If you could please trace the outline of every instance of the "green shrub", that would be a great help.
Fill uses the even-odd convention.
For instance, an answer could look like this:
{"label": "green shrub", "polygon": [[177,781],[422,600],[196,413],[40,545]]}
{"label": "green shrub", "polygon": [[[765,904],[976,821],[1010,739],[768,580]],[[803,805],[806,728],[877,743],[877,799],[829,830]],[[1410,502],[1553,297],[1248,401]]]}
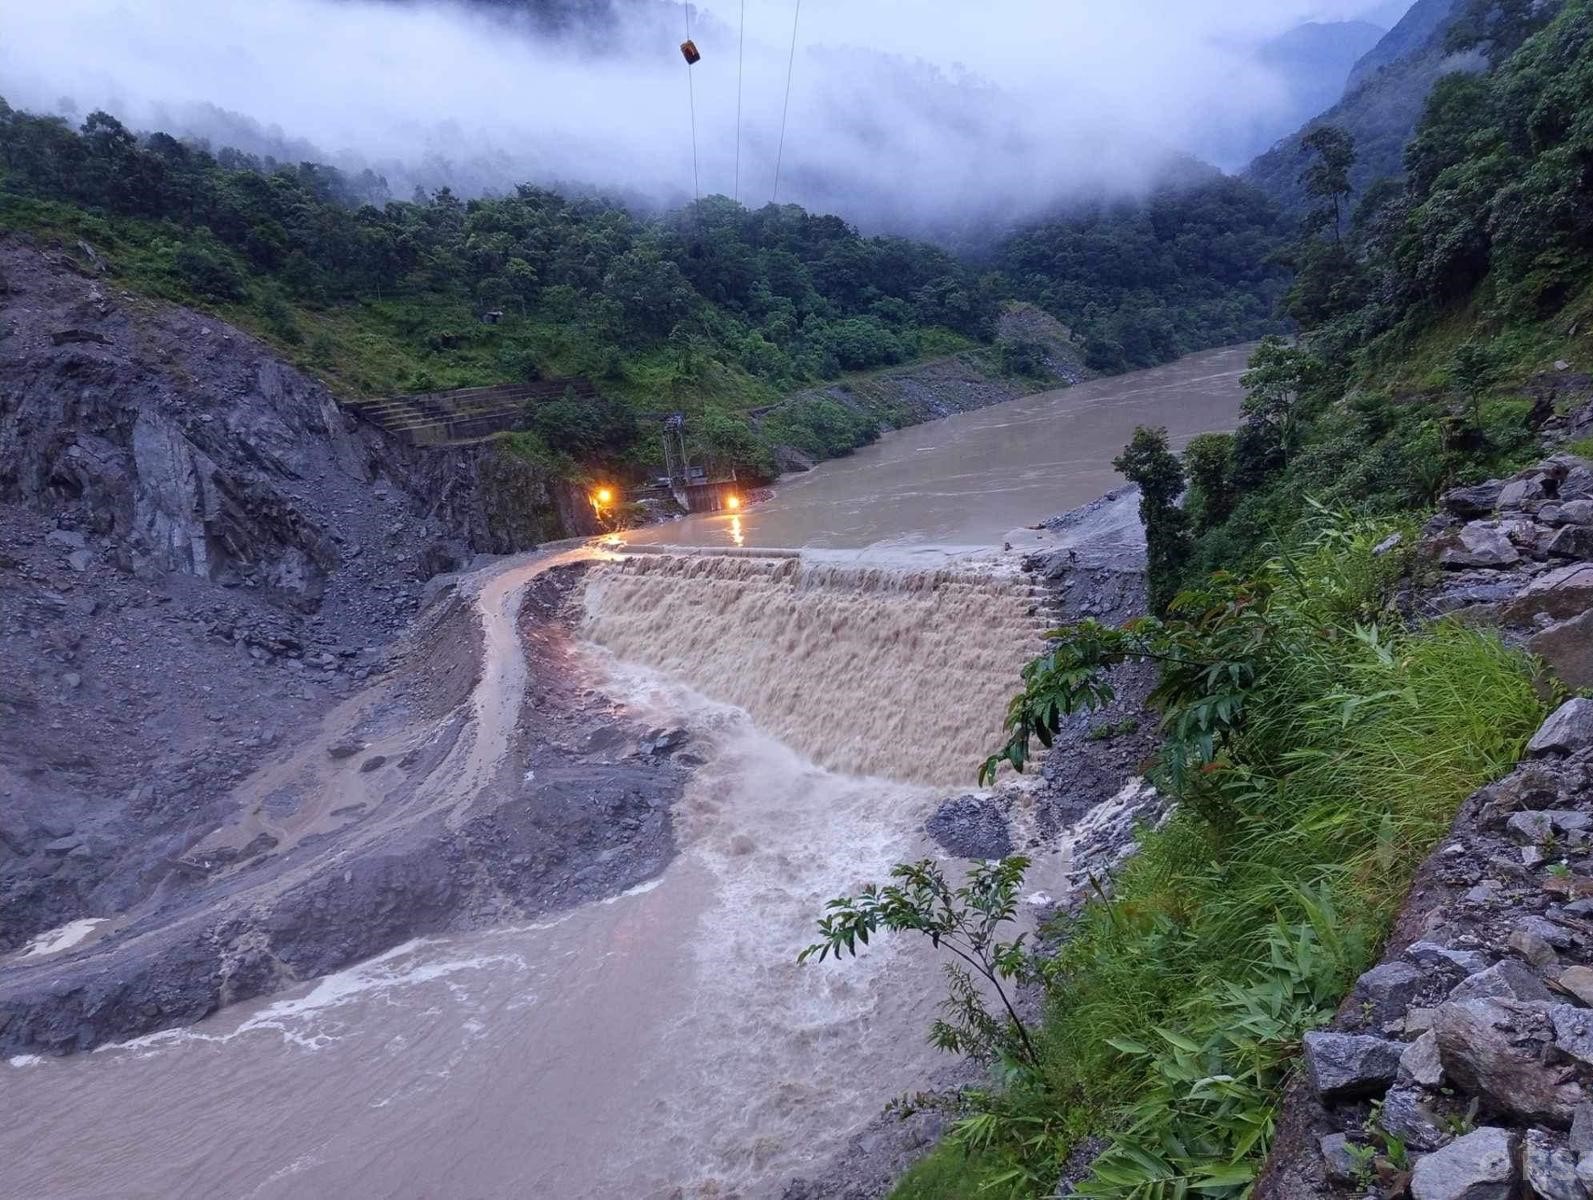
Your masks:
{"label": "green shrub", "polygon": [[[1025,672],[1025,688],[1008,712],[1011,732],[1053,730],[1068,711],[1092,708],[1111,696],[1101,670],[1131,657],[1159,661],[1165,670],[1157,696],[1168,741],[1154,777],[1180,804],[1163,828],[1142,833],[1140,851],[1118,874],[1111,899],[1097,898],[1054,931],[1062,948],[1038,964],[1048,1003],[1039,1039],[1042,1069],[998,1092],[980,1093],[935,1170],[969,1147],[977,1151],[978,1176],[1000,1195],[1037,1196],[1053,1183],[1079,1138],[1106,1133],[1115,1140],[1084,1194],[1121,1200],[1193,1190],[1212,1198],[1241,1196],[1269,1142],[1274,1105],[1295,1064],[1297,1035],[1331,1010],[1348,982],[1372,961],[1419,863],[1441,837],[1464,797],[1511,766],[1545,712],[1529,662],[1490,633],[1447,622],[1413,630],[1383,608],[1404,567],[1398,555],[1373,551],[1397,525],[1324,514],[1310,506],[1317,532],[1246,579],[1219,579],[1176,600],[1167,618],[1116,631],[1088,623],[1059,630],[1053,648]],[[934,1196],[965,1195],[950,1184]]]}

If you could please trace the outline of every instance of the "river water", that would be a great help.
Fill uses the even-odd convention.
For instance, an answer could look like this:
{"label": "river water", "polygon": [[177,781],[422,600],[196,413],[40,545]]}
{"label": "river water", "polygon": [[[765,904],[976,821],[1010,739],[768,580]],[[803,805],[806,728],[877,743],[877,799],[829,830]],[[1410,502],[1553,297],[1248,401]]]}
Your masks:
{"label": "river water", "polygon": [[804,546],[866,561],[933,552],[937,560],[907,574],[850,563],[631,560],[595,567],[586,591],[588,656],[639,720],[688,726],[702,765],[675,813],[680,853],[658,881],[620,897],[517,927],[414,941],[345,971],[181,1028],[65,1060],[0,1063],[0,1197],[17,1200],[382,1197],[397,1200],[700,1200],[773,1196],[898,1094],[921,1085],[937,1058],[923,1040],[940,990],[936,963],[917,946],[877,945],[854,963],[796,966],[824,900],[927,850],[920,829],[939,798],[963,787],[999,719],[999,703],[1037,633],[1025,590],[1001,579],[969,580],[943,568],[948,551],[997,545],[1006,532],[1091,498],[1116,482],[1107,463],[1136,423],[1166,424],[1177,440],[1234,423],[1244,351],[1227,350],[894,433],[855,455],[778,486],[774,499],[731,517],[693,518],[644,535],[663,542]]}
{"label": "river water", "polygon": [[782,481],[773,499],[753,505],[741,513],[694,517],[625,534],[626,542],[710,546],[795,547],[878,553],[881,549],[923,554],[996,546],[1012,528],[1083,505],[1122,482],[1110,465],[1138,425],[1165,426],[1176,448],[1200,433],[1234,428],[1242,375],[1251,346],[1204,351],[1166,366],[1043,393],[894,432],[844,458]]}

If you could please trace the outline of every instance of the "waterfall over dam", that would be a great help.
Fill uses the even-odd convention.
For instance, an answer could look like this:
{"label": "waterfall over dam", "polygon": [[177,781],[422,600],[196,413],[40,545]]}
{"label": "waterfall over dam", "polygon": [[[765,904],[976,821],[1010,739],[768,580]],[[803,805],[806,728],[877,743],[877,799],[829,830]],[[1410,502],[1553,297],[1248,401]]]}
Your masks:
{"label": "waterfall over dam", "polygon": [[[506,560],[457,582],[450,621],[416,651],[415,703],[403,706],[403,664],[341,709],[350,729],[295,730],[282,756],[301,755],[312,822],[284,862],[308,879],[346,879],[350,852],[386,868],[409,817],[423,818],[440,847],[464,848],[440,865],[437,895],[464,900],[461,923],[159,1031],[56,1060],[23,1053],[0,1063],[9,1120],[0,1129],[0,1200],[213,1200],[438,1200],[777,1200],[793,1178],[815,1174],[893,1098],[929,1087],[948,1060],[925,1039],[945,989],[937,953],[913,939],[881,938],[852,961],[797,964],[828,899],[884,878],[895,863],[941,853],[923,829],[944,799],[971,790],[977,765],[998,743],[1004,708],[1051,615],[1017,568],[1039,521],[1117,485],[1107,463],[1135,423],[1168,424],[1176,440],[1233,421],[1244,351],[1230,350],[889,435],[848,460],[819,467],[742,512],[635,530],[621,549],[596,544]],[[94,954],[109,925],[60,931],[12,974],[126,979]],[[517,914],[501,880],[535,878],[547,862],[590,891]],[[662,822],[664,851],[641,884],[601,885],[632,861],[624,828]],[[675,772],[675,797],[663,809],[621,804],[644,770]],[[369,773],[327,751],[355,727],[385,764]],[[249,892],[236,914],[250,946],[281,949]],[[686,731],[672,758],[646,749],[654,726]],[[279,790],[241,781],[277,829]],[[606,809],[576,770],[618,780]],[[335,895],[313,911],[320,926],[348,919]],[[1088,604],[1094,567],[1069,596]],[[525,810],[544,823],[511,824]]]}
{"label": "waterfall over dam", "polygon": [[1039,651],[1042,624],[1035,592],[1019,580],[965,576],[944,569],[920,571],[809,563],[799,558],[658,555],[636,555],[592,567],[585,589],[586,635],[625,661],[640,663],[687,682],[710,698],[744,708],[760,726],[829,769],[951,787],[972,785],[977,764],[997,744],[1005,703],[1022,664]]}

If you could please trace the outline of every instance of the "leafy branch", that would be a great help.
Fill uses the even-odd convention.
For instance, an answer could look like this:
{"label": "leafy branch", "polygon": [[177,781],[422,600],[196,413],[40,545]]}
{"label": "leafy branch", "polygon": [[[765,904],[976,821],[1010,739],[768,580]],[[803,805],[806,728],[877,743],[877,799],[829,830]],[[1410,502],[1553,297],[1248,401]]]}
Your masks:
{"label": "leafy branch", "polygon": [[[946,963],[951,993],[942,1006],[950,1019],[935,1021],[930,1038],[939,1048],[983,1060],[1006,1058],[1030,1070],[1039,1070],[1039,1056],[1030,1031],[1014,1005],[1007,985],[1022,982],[1032,976],[1023,933],[1005,943],[998,938],[1000,927],[1016,918],[1018,895],[1030,860],[1019,855],[973,867],[963,885],[954,889],[931,860],[896,865],[889,874],[896,882],[882,886],[868,884],[858,895],[831,899],[817,925],[821,939],[799,953],[799,962],[852,955],[878,931],[923,933],[934,946],[947,949],[967,966]],[[993,989],[1005,1016],[990,1013],[977,980]]]}

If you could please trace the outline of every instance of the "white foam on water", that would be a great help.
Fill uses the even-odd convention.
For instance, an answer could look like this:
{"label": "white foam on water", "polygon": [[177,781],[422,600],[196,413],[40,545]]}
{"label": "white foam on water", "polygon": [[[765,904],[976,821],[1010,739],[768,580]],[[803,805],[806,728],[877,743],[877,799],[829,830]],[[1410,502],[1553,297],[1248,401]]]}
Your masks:
{"label": "white foam on water", "polygon": [[173,1044],[193,1041],[224,1044],[251,1032],[270,1031],[278,1033],[283,1041],[313,1052],[350,1032],[332,1016],[339,1009],[371,997],[440,981],[457,1000],[469,999],[467,990],[454,976],[501,967],[524,972],[527,966],[524,957],[513,953],[427,958],[432,951],[449,948],[442,939],[413,939],[351,967],[323,977],[304,995],[274,1001],[225,1032],[211,1032],[209,1027],[222,1018],[213,1018],[198,1025],[163,1030],[131,1040],[99,1046],[92,1052],[153,1052]]}

